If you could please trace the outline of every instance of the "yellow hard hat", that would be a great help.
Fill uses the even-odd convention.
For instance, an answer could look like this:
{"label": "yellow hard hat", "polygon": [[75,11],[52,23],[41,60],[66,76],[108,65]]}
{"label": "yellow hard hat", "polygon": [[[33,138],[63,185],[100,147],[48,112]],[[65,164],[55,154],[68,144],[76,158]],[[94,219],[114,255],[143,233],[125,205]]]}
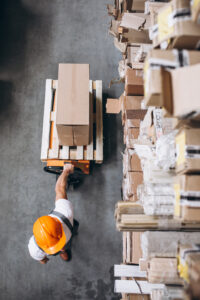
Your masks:
{"label": "yellow hard hat", "polygon": [[66,242],[66,236],[63,229],[62,223],[57,219],[53,217],[49,216],[43,216],[39,218],[38,218],[34,224],[33,227],[33,233],[37,244],[45,253],[50,254],[54,254],[58,252],[65,246]]}

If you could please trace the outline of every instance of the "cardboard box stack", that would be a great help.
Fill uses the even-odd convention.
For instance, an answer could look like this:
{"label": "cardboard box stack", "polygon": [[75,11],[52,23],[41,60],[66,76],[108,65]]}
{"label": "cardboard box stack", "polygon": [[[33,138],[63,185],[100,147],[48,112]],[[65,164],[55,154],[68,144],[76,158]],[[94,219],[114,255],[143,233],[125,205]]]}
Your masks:
{"label": "cardboard box stack", "polygon": [[57,97],[56,118],[56,127],[60,146],[80,146],[89,144],[90,122],[89,124],[90,117],[89,94],[89,64],[59,64],[58,79],[58,93]]}
{"label": "cardboard box stack", "polygon": [[[191,283],[182,276],[180,262],[180,251],[185,244],[200,244],[200,114],[199,87],[200,65],[200,29],[199,20],[200,4],[199,0],[145,1],[123,1],[115,0],[114,6],[108,6],[109,15],[114,17],[111,23],[110,32],[114,37],[114,44],[122,52],[122,60],[119,65],[120,78],[124,80],[124,94],[118,99],[107,99],[107,113],[121,113],[124,130],[124,139],[125,149],[123,155],[123,167],[122,200],[116,204],[115,215],[117,229],[123,233],[123,264],[138,264],[141,271],[146,272],[145,283],[149,288],[143,290],[152,299],[191,299],[199,292],[197,281],[199,274],[199,255],[189,257],[187,263],[188,277]],[[130,279],[123,281],[123,299],[130,299]],[[141,294],[132,290],[131,294]]]}

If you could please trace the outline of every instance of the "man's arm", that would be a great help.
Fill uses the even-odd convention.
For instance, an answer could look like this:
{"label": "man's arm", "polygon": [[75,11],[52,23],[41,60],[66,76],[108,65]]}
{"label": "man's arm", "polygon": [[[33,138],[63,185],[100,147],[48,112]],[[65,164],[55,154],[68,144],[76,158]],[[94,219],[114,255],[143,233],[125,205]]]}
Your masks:
{"label": "man's arm", "polygon": [[59,200],[60,199],[67,199],[66,186],[67,188],[67,179],[69,175],[69,174],[74,172],[74,166],[71,164],[66,164],[64,167],[62,174],[59,177],[56,184],[55,189],[56,197],[55,201]]}

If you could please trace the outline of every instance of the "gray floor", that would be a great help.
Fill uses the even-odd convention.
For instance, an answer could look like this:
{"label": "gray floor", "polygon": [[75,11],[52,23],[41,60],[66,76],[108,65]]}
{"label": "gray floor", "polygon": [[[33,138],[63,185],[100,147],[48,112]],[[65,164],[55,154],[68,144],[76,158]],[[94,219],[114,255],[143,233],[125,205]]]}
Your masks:
{"label": "gray floor", "polygon": [[34,1],[28,0],[0,0],[0,34],[1,38],[0,55],[0,156],[1,160],[0,177],[0,238],[0,299],[6,300],[39,299],[84,299],[120,299],[113,292],[113,264],[121,262],[122,251],[121,234],[116,231],[113,214],[115,204],[120,198],[120,192],[122,172],[121,160],[122,142],[122,134],[120,116],[108,115],[104,117],[105,160],[103,165],[95,167],[91,175],[86,178],[84,184],[75,191],[70,191],[69,196],[74,205],[75,216],[80,222],[80,232],[73,245],[73,260],[69,263],[62,262],[60,258],[54,258],[44,267],[30,258],[27,249],[27,244],[32,231],[32,223],[40,216],[49,212],[54,207],[54,194],[55,176],[43,172],[40,156],[45,78],[57,78],[58,62],[90,63],[90,79],[102,79],[104,83],[104,100],[108,97],[118,97],[123,87],[114,85],[110,90],[108,86],[110,79],[118,77],[117,64],[120,58],[120,53],[113,47],[113,38],[108,36],[107,31],[110,19],[107,15],[106,6],[107,0],[87,0],[83,1],[55,0],[51,1],[47,0]]}

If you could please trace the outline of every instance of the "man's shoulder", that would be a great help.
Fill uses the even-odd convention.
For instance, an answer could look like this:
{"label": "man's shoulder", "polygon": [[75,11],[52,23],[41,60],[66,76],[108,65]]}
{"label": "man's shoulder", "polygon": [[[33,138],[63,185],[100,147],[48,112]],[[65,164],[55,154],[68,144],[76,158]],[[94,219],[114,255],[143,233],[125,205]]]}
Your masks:
{"label": "man's shoulder", "polygon": [[31,257],[36,260],[40,260],[44,259],[45,255],[46,256],[45,252],[40,249],[36,243],[35,240],[34,236],[32,235],[30,239],[29,238],[28,249]]}
{"label": "man's shoulder", "polygon": [[58,199],[60,200],[56,200],[55,204],[55,208],[54,210],[62,214],[66,217],[69,218],[73,218],[73,207],[71,202],[67,199]]}

